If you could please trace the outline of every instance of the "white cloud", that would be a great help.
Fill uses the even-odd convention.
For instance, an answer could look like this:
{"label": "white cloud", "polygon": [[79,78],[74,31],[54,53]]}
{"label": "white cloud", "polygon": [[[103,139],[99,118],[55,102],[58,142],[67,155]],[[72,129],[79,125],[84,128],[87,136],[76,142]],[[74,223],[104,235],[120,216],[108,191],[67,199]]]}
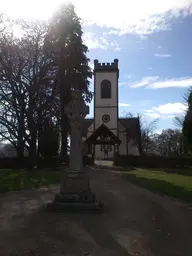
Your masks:
{"label": "white cloud", "polygon": [[161,114],[178,114],[183,113],[186,109],[187,108],[185,104],[178,102],[176,103],[169,103],[161,105],[160,105],[157,107],[153,107],[152,110],[160,113]]}
{"label": "white cloud", "polygon": [[100,48],[105,50],[107,49],[109,45],[107,40],[104,38],[98,38],[98,37],[95,33],[89,32],[88,32],[83,35],[83,39],[84,43],[88,46],[89,49],[93,49]]}
{"label": "white cloud", "polygon": [[147,88],[152,89],[169,88],[185,88],[191,86],[192,86],[192,77],[185,77],[169,79],[160,80],[158,76],[154,76],[150,77],[145,77],[139,81],[137,81],[129,86],[132,88],[137,88],[145,86]]}
{"label": "white cloud", "polygon": [[89,49],[95,49],[99,48],[105,50],[109,48],[113,49],[113,50],[117,51],[122,50],[116,41],[109,41],[104,37],[99,37],[96,33],[90,32],[88,32],[83,35],[83,39],[84,43],[88,46]]}
{"label": "white cloud", "polygon": [[126,82],[121,82],[120,81],[119,86],[123,86],[129,84]]}
{"label": "white cloud", "polygon": [[[72,1],[76,7],[76,12],[83,20],[85,24],[95,24],[102,27],[106,27],[110,29],[115,33],[120,35],[130,33],[145,35],[162,30],[170,29],[169,26],[171,20],[179,17],[189,15],[192,11],[190,7],[192,3],[192,0],[164,0],[160,1],[148,0],[136,0],[132,1],[124,0],[113,1],[109,0],[96,0],[98,1],[90,0],[72,0]],[[13,17],[24,17],[46,19],[50,16],[57,6],[66,0],[35,0],[31,1],[21,0],[8,0],[4,1],[2,0],[1,3],[0,10],[6,12]]]}
{"label": "white cloud", "polygon": [[148,109],[144,111],[144,115],[149,117],[152,118],[172,118],[176,115],[183,113],[186,111],[187,107],[185,104],[178,102],[174,103],[172,103],[162,104],[158,106],[154,106],[150,109]]}
{"label": "white cloud", "polygon": [[[150,34],[156,31],[165,30],[170,29],[169,25],[171,20],[179,17],[188,15],[191,11],[190,6],[192,2],[191,0],[168,0],[164,1],[144,0],[146,1],[140,0],[129,1],[125,0],[114,1],[108,0],[103,1],[99,0],[97,1],[85,0],[74,0],[77,4],[77,12],[84,20],[102,27],[107,27],[111,29],[110,34],[116,34],[121,35],[129,33],[144,35]],[[87,7],[85,9],[85,2]]]}
{"label": "white cloud", "polygon": [[154,112],[152,113],[145,112],[144,115],[151,118],[157,119],[158,118],[159,119],[161,117],[160,114]]}
{"label": "white cloud", "polygon": [[171,88],[175,87],[176,89],[176,87],[185,88],[191,86],[192,86],[192,77],[183,77],[179,78],[176,78],[164,80],[165,81],[160,80],[153,83],[147,85],[147,88],[155,89],[162,88]]}
{"label": "white cloud", "polygon": [[105,35],[119,35],[119,30],[115,30],[114,29],[110,30],[110,31],[105,33]]}
{"label": "white cloud", "polygon": [[129,107],[130,105],[131,104],[123,103],[119,103],[119,107]]}
{"label": "white cloud", "polygon": [[166,58],[172,57],[172,55],[170,54],[159,54],[158,53],[154,54],[155,57]]}
{"label": "white cloud", "polygon": [[154,82],[158,80],[160,78],[157,76],[154,76],[150,77],[145,77],[139,81],[136,82],[129,86],[132,88],[137,88],[145,86]]}
{"label": "white cloud", "polygon": [[113,49],[114,48],[115,51],[120,51],[121,49],[121,48],[116,41],[112,42],[111,41],[110,45]]}

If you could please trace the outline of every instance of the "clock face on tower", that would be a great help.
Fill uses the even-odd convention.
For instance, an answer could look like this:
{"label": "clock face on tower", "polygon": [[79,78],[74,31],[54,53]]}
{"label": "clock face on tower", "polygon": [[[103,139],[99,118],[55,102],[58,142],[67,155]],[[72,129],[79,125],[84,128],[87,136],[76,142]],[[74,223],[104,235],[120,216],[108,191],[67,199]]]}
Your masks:
{"label": "clock face on tower", "polygon": [[102,117],[102,121],[105,123],[108,123],[110,120],[110,116],[108,114],[104,114]]}

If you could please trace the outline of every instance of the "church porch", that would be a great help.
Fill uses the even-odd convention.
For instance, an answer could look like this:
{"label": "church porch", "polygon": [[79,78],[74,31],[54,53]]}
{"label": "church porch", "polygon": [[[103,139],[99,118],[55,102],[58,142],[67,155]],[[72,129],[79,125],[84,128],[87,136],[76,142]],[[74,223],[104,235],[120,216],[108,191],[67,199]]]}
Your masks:
{"label": "church porch", "polygon": [[103,159],[107,160],[112,159],[114,158],[115,154],[118,154],[119,148],[120,143],[121,145],[121,140],[106,126],[103,124],[95,130],[93,134],[92,134],[86,139],[85,143],[87,147],[87,153],[92,155],[96,159]]}

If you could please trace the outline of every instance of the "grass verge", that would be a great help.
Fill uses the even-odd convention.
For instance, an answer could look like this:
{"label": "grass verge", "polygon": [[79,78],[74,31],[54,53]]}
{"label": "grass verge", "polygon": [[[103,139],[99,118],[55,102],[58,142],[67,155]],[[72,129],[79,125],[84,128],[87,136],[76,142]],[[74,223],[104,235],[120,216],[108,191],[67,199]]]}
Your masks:
{"label": "grass verge", "polygon": [[37,188],[50,185],[50,184],[54,184],[59,183],[64,173],[60,171],[56,171],[40,170],[35,170],[28,171],[22,170],[0,170],[0,193],[17,190],[26,189]]}
{"label": "grass verge", "polygon": [[123,172],[124,177],[131,182],[146,188],[154,192],[157,192],[165,194],[172,197],[178,198],[184,201],[192,203],[192,176],[188,176],[179,174],[167,173],[167,172],[142,169],[128,170],[125,169]]}

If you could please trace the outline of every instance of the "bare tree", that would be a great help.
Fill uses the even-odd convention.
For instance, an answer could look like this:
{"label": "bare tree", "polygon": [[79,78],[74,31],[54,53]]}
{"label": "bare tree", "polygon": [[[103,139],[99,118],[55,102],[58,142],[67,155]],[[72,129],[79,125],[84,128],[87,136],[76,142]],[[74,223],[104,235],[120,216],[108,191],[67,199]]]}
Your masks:
{"label": "bare tree", "polygon": [[154,147],[154,153],[158,155],[168,157],[175,156],[179,156],[183,155],[183,139],[181,131],[177,129],[166,129],[168,130],[163,130],[161,134],[158,134],[153,137]]}
{"label": "bare tree", "polygon": [[7,30],[10,26],[10,23],[8,19],[5,15],[4,13],[0,13],[0,37],[3,37],[6,32],[6,28]]}
{"label": "bare tree", "polygon": [[22,90],[22,86],[19,82],[19,71],[20,73],[22,62],[21,64],[20,60],[18,64],[19,57],[18,52],[19,54],[19,48],[17,44],[17,41],[13,39],[13,36],[9,34],[5,36],[0,39],[0,89],[1,115],[0,119],[1,133],[1,137],[6,140],[10,142],[18,150],[18,142],[21,135],[21,121],[20,123],[22,112],[22,106],[23,100],[20,96]]}
{"label": "bare tree", "polygon": [[85,100],[89,101],[92,95],[88,88],[90,83],[89,79],[92,73],[88,64],[89,60],[86,55],[88,48],[82,43],[82,32],[80,20],[74,11],[74,6],[70,4],[62,7],[60,11],[54,15],[51,23],[47,23],[34,21],[27,21],[21,20],[13,21],[13,24],[19,26],[23,34],[19,37],[15,37],[11,28],[4,33],[2,29],[3,36],[0,35],[0,108],[1,112],[0,121],[0,136],[2,140],[8,141],[14,146],[17,151],[18,156],[22,157],[25,148],[27,148],[33,165],[36,159],[37,153],[37,141],[42,128],[43,121],[47,118],[54,122],[60,121],[60,130],[62,130],[63,146],[63,153],[67,145],[66,141],[69,131],[67,118],[62,118],[64,114],[64,106],[69,102],[71,95],[71,88],[77,87],[81,90]]}
{"label": "bare tree", "polygon": [[141,155],[150,152],[153,146],[152,136],[153,136],[155,131],[157,127],[158,119],[155,119],[151,121],[147,121],[145,117],[144,116],[139,114],[135,115],[132,113],[127,113],[126,116],[126,118],[137,118],[139,119],[141,135],[140,138],[138,138],[136,142],[137,144],[138,149]]}
{"label": "bare tree", "polygon": [[55,79],[52,61],[45,56],[43,46],[46,31],[46,27],[43,23],[19,21],[18,23],[22,28],[24,32],[22,38],[15,38],[12,33],[8,34],[0,39],[0,104],[2,114],[0,118],[1,133],[0,134],[3,139],[9,141],[16,149],[18,153],[18,156],[23,156],[24,148],[28,148],[32,161],[35,161],[36,155],[36,150],[38,131],[44,117],[57,110],[57,105],[55,101],[57,93],[55,83]]}

